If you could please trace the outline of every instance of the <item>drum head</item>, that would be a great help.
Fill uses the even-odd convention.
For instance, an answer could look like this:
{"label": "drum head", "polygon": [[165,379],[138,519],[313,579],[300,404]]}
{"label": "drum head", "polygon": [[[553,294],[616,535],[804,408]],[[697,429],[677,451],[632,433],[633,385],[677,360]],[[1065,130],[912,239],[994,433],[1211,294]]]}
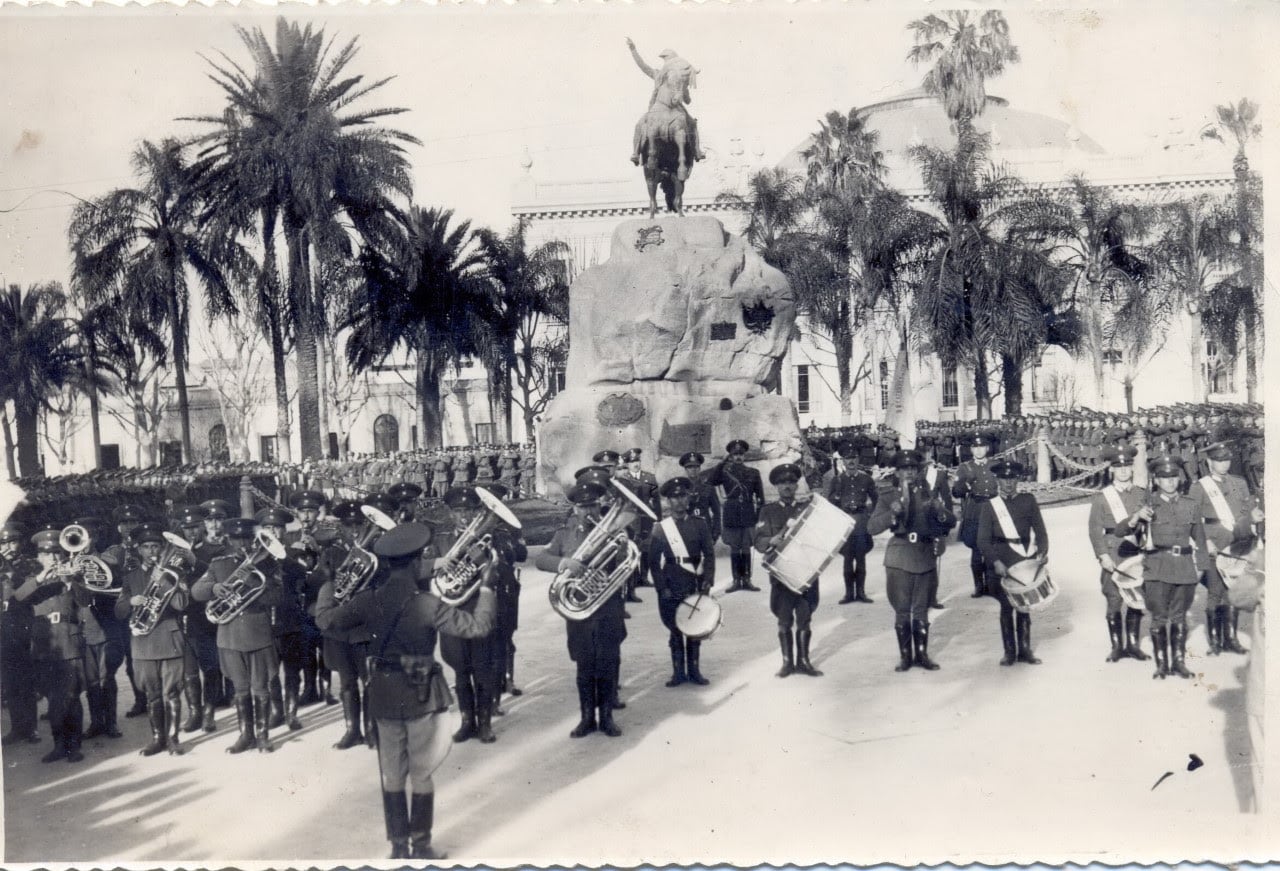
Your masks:
{"label": "drum head", "polygon": [[1008,568],[1008,575],[1009,579],[1026,587],[1034,587],[1040,574],[1047,567],[1034,559],[1026,559],[1014,564]]}
{"label": "drum head", "polygon": [[1120,561],[1117,565],[1116,570],[1113,574],[1113,579],[1118,586],[1131,588],[1140,586],[1143,582],[1144,560],[1143,555],[1139,554]]}
{"label": "drum head", "polygon": [[709,595],[694,594],[681,601],[677,607],[675,618],[676,627],[683,634],[692,640],[706,640],[720,627],[722,620],[722,611],[719,602]]}

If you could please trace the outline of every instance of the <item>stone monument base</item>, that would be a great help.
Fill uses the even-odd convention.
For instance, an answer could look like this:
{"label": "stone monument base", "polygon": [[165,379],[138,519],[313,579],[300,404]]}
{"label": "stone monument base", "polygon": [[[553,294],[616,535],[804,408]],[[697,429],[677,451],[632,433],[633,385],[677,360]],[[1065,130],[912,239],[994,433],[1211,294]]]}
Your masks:
{"label": "stone monument base", "polygon": [[643,466],[662,481],[683,473],[677,461],[684,452],[696,451],[706,456],[706,469],[723,459],[727,442],[741,437],[752,446],[746,462],[762,471],[767,496],[774,499],[767,472],[780,462],[798,462],[803,445],[797,414],[789,398],[775,394],[745,394],[742,384],[682,384],[674,382],[640,382],[622,387],[599,385],[567,389],[556,396],[546,409],[539,427],[538,491],[551,499],[562,498],[578,469],[592,464],[592,456],[601,450],[643,449]]}

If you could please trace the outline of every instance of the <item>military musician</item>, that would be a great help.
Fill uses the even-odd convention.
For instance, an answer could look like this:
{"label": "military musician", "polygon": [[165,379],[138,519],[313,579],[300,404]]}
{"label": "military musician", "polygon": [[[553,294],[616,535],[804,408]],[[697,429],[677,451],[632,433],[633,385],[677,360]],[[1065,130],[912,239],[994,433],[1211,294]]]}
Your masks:
{"label": "military musician", "polygon": [[724,498],[721,503],[723,528],[721,539],[729,547],[732,582],[726,593],[740,590],[759,591],[752,581],[752,549],[756,523],[765,499],[760,472],[744,463],[750,445],[744,440],[736,439],[726,444],[726,458],[710,472],[706,483],[723,488]]}
{"label": "military musician", "polygon": [[[506,715],[501,706],[501,696],[505,692],[517,697],[523,694],[514,681],[515,646],[513,638],[518,626],[521,585],[516,563],[524,562],[528,556],[528,548],[519,531],[504,523],[492,532],[492,545],[499,560],[495,567],[492,580],[496,601],[495,628],[491,638],[493,677],[491,683],[493,694],[493,714],[497,716]],[[505,484],[497,483],[485,487],[501,500],[505,501],[513,494]]]}
{"label": "military musician", "polygon": [[[111,514],[116,525],[117,543],[107,548],[102,558],[121,576],[137,567],[140,561],[133,542],[132,533],[145,519],[145,513],[140,506],[130,503],[125,503],[116,507]],[[133,705],[125,713],[126,718],[134,718],[148,713],[147,702],[133,671],[131,644],[124,644],[125,668],[134,698]]]}
{"label": "military musician", "polygon": [[842,461],[840,470],[830,480],[827,491],[827,499],[854,519],[856,525],[841,550],[845,594],[838,604],[873,602],[865,593],[866,569],[866,557],[874,545],[867,528],[868,520],[877,503],[878,491],[875,482],[868,473],[857,465],[858,445],[855,440],[846,438],[837,442],[836,451]]}
{"label": "military musician", "polygon": [[[819,603],[819,582],[816,578],[803,592],[797,592],[771,576],[770,608],[777,621],[783,664],[776,676],[784,678],[795,672],[815,677],[823,675],[810,661],[811,618]],[[754,530],[754,547],[766,556],[776,554],[789,528],[804,507],[795,498],[801,473],[799,466],[793,463],[782,463],[769,472],[769,482],[777,488],[778,501],[768,503],[760,510],[758,522]]]}
{"label": "military musician", "polygon": [[[339,700],[342,706],[345,729],[343,734],[334,745],[334,749],[345,750],[368,741],[371,747],[375,739],[372,729],[365,726],[370,714],[367,705],[367,646],[371,636],[367,626],[362,624],[347,628],[322,628],[324,662],[338,673],[340,684]],[[342,525],[341,533],[335,540],[324,545],[319,558],[318,571],[323,573],[324,581],[318,593],[315,609],[318,626],[319,602],[333,599],[333,588],[338,568],[345,560],[352,545],[362,538],[368,522],[360,511],[360,503],[345,499],[333,505],[332,514]],[[365,503],[387,513],[377,502],[386,498],[371,496]],[[385,574],[385,567],[379,566],[377,570]]]}
{"label": "military musician", "polygon": [[1106,602],[1106,619],[1111,648],[1106,662],[1114,662],[1126,657],[1141,660],[1149,658],[1141,649],[1141,626],[1145,610],[1131,606],[1124,610],[1124,601],[1115,577],[1124,558],[1120,550],[1126,541],[1136,548],[1133,538],[1137,512],[1149,499],[1148,491],[1133,484],[1133,465],[1137,449],[1127,446],[1111,448],[1102,455],[1109,464],[1110,482],[1091,500],[1088,524],[1090,542],[1101,567],[1101,589]]}
{"label": "military musician", "polygon": [[[658,493],[658,483],[655,476],[642,468],[642,448],[631,448],[620,457],[620,464],[615,471],[615,476],[660,518],[662,516]],[[637,571],[629,583],[626,602],[641,602],[640,598],[635,594],[635,587],[648,585],[649,581],[649,541],[655,521],[639,512],[631,527],[632,539],[640,550],[640,562]]]}
{"label": "military musician", "polygon": [[[82,631],[85,644],[85,695],[88,711],[88,727],[82,736],[86,740],[101,737],[116,739],[123,737],[117,725],[117,687],[116,674],[126,659],[126,651],[129,645],[128,625],[114,616],[118,592],[102,592],[84,584],[89,597],[88,606],[81,609]],[[94,517],[81,517],[72,522],[86,537],[82,554],[101,557],[97,547],[102,538],[101,526]],[[139,526],[130,526],[129,539],[133,544],[136,556]],[[114,581],[124,573],[125,567],[108,564]],[[125,560],[128,565],[136,564],[136,560]]]}
{"label": "military musician", "polygon": [[700,641],[687,638],[676,624],[677,609],[685,598],[694,594],[709,595],[715,575],[714,539],[705,521],[688,513],[688,504],[693,485],[690,478],[679,476],[664,482],[659,491],[667,503],[667,516],[655,526],[649,545],[648,563],[659,598],[659,617],[668,631],[673,673],[666,686],[675,687],[687,681],[699,685],[709,683],[700,670]]}
{"label": "military musician", "polygon": [[[182,725],[182,732],[203,731],[210,734],[216,730],[215,708],[226,702],[225,684],[218,660],[215,626],[206,617],[204,605],[187,596],[187,608],[183,618],[183,625],[187,648],[184,664],[185,672],[183,691],[187,704],[188,718]],[[179,535],[191,546],[195,565],[192,572],[192,579],[200,577],[208,567],[196,554],[209,552],[203,547],[205,536],[204,512],[197,506],[182,508],[178,513]]]}
{"label": "military musician", "polygon": [[3,610],[0,626],[0,691],[9,714],[9,730],[0,741],[5,746],[20,743],[39,743],[38,731],[36,681],[31,655],[33,612],[30,601],[18,601],[14,594],[22,583],[41,569],[34,559],[23,556],[21,549],[25,536],[22,526],[9,521],[0,527],[0,606]]}
{"label": "military musician", "polygon": [[960,464],[952,490],[953,498],[963,499],[959,538],[971,551],[970,565],[974,583],[973,599],[988,595],[998,596],[995,589],[1000,583],[987,575],[987,563],[977,543],[977,531],[982,505],[997,492],[998,488],[987,458],[993,437],[985,433],[978,433],[963,441],[961,446],[968,446],[971,458]]}

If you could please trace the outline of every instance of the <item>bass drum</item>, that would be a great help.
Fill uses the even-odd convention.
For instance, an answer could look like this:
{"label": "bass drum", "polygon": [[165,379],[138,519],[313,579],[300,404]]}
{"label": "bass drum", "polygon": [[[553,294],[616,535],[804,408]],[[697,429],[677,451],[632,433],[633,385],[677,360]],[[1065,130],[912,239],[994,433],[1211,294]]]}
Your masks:
{"label": "bass drum", "polygon": [[677,607],[675,619],[676,628],[691,641],[703,641],[711,638],[723,623],[722,610],[718,601],[708,594],[695,593],[682,600]]}
{"label": "bass drum", "polygon": [[1026,559],[1010,566],[1005,577],[1001,579],[1002,586],[1013,608],[1024,613],[1030,613],[1044,609],[1055,599],[1059,591],[1057,586],[1049,576],[1047,566],[1034,559]]}

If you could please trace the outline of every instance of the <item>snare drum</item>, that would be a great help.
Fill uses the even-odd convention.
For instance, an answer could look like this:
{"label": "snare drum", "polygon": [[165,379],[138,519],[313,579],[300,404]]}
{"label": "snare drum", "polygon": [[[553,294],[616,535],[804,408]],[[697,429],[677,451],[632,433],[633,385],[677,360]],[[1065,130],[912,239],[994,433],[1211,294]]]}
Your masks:
{"label": "snare drum", "polygon": [[691,641],[703,641],[708,639],[722,626],[722,610],[719,602],[708,594],[695,593],[683,599],[676,608],[675,621],[676,628]]}
{"label": "snare drum", "polygon": [[1043,609],[1049,605],[1058,594],[1058,588],[1049,575],[1046,565],[1034,559],[1027,559],[1010,566],[1005,577],[1001,579],[1002,586],[1013,608],[1024,613],[1031,613]]}
{"label": "snare drum", "polygon": [[1141,553],[1120,561],[1112,575],[1112,579],[1116,585],[1123,604],[1132,610],[1146,610],[1145,600],[1143,595],[1144,567],[1144,557]]}

